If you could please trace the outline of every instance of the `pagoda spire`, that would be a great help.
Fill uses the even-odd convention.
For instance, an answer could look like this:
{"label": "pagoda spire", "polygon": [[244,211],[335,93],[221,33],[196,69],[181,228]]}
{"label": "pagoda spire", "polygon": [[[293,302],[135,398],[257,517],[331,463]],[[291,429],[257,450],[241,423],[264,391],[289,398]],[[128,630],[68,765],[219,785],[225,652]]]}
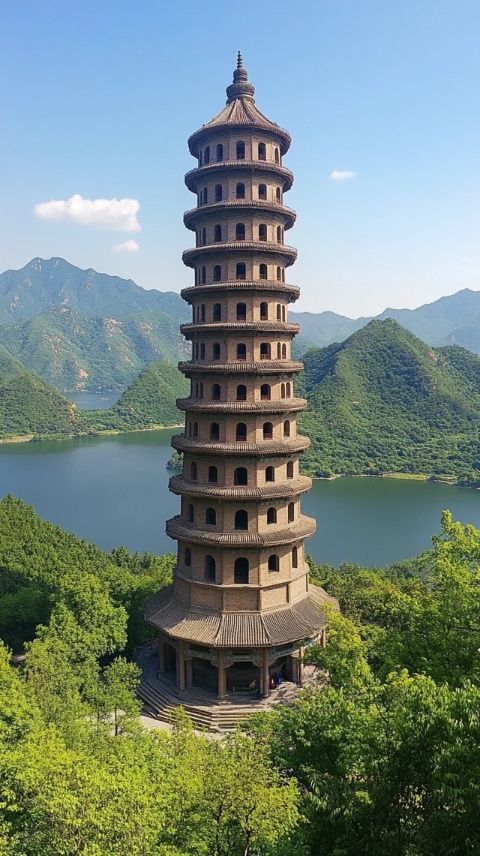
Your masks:
{"label": "pagoda spire", "polygon": [[227,95],[227,104],[230,103],[238,98],[246,98],[253,100],[255,89],[248,79],[248,73],[243,64],[243,58],[240,49],[237,54],[237,62],[236,67],[233,73],[233,83],[228,86],[226,91]]}

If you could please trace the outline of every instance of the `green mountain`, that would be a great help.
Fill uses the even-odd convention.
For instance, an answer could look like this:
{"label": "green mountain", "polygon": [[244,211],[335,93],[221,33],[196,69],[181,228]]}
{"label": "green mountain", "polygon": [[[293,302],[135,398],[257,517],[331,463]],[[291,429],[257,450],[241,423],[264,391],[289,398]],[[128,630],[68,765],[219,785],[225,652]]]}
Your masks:
{"label": "green mountain", "polygon": [[[189,383],[174,365],[162,362],[156,362],[148,366],[135,380],[121,396],[118,402],[109,410],[103,412],[103,421],[120,430],[147,428],[153,425],[167,425],[178,423],[181,417],[175,403],[177,398],[188,396]],[[95,418],[100,411],[91,411],[88,418]]]}
{"label": "green mountain", "polygon": [[91,316],[121,318],[140,312],[149,311],[165,312],[179,322],[186,317],[187,309],[179,295],[173,292],[161,292],[156,289],[146,290],[131,280],[96,272],[92,269],[83,270],[60,258],[43,259],[35,258],[19,270],[8,270],[0,275],[0,324],[5,324],[29,318],[52,309],[61,308]]}
{"label": "green mountain", "polygon": [[0,438],[33,434],[68,433],[76,430],[77,417],[75,406],[56,390],[47,384],[37,375],[29,371],[0,346]]}
{"label": "green mountain", "polygon": [[135,315],[120,317],[92,317],[67,308],[57,308],[0,329],[0,343],[27,367],[38,372],[45,380],[66,393],[75,390],[123,390],[148,363],[161,359],[175,362],[186,355],[186,346],[179,331],[179,319],[165,312],[157,310],[143,310]]}
{"label": "green mountain", "polygon": [[[480,292],[465,289],[456,293],[412,310],[387,308],[377,318],[378,320],[393,319],[427,343],[437,346],[457,344],[480,355]],[[297,356],[303,354],[308,347],[324,347],[335,342],[340,342],[357,330],[368,324],[371,318],[363,318],[353,319],[330,312],[314,313],[292,313],[289,318],[294,322],[301,324],[301,332],[294,344],[294,349]]]}
{"label": "green mountain", "polygon": [[468,483],[480,482],[480,358],[458,347],[433,349],[392,320],[374,320],[340,344],[308,351],[304,358],[305,369],[303,379],[304,391],[309,400],[310,409],[301,419],[301,429],[312,439],[312,447],[305,455],[304,464],[309,471],[318,475],[374,473],[394,471],[452,477]]}
{"label": "green mountain", "polygon": [[147,428],[157,425],[169,425],[179,422],[180,414],[176,407],[176,399],[188,394],[188,383],[175,366],[165,362],[153,363],[139,375],[114,406],[107,410],[81,411],[60,393],[22,365],[0,346],[0,439],[29,435],[75,435],[112,430],[124,431]]}

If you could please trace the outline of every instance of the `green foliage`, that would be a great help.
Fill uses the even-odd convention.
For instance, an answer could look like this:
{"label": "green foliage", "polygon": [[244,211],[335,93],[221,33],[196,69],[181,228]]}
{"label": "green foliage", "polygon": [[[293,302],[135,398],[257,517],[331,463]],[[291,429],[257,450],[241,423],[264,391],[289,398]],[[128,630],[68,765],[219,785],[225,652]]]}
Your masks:
{"label": "green foliage", "polygon": [[300,384],[309,400],[309,411],[301,417],[300,427],[313,441],[304,458],[304,467],[312,474],[327,476],[334,474],[378,474],[388,472],[417,473],[455,480],[465,484],[480,484],[480,359],[459,348],[433,350],[393,321],[371,322],[340,345],[309,351],[304,357],[305,372]]}

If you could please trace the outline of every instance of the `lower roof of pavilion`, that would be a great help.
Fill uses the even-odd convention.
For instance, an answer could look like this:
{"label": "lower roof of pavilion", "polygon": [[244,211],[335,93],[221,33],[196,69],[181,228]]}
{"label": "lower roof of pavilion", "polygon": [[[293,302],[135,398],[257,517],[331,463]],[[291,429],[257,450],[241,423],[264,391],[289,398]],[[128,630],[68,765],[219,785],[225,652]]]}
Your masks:
{"label": "lower roof of pavilion", "polygon": [[177,639],[214,647],[230,648],[279,646],[315,636],[327,625],[326,605],[338,610],[338,603],[321,588],[311,584],[307,595],[301,600],[292,604],[288,607],[267,612],[216,612],[184,602],[175,594],[172,585],[147,599],[145,606],[145,617],[148,623]]}

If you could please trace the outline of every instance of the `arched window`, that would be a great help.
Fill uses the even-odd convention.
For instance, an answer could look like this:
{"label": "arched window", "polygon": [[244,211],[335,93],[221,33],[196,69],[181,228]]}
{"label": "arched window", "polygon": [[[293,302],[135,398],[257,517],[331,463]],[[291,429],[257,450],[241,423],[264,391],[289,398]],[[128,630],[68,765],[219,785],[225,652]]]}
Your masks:
{"label": "arched window", "polygon": [[295,506],[293,502],[288,503],[288,522],[290,523],[294,522],[295,516]]}
{"label": "arched window", "polygon": [[279,150],[278,148],[275,148],[275,153],[274,155],[275,163],[278,164],[280,163],[280,159]]}
{"label": "arched window", "polygon": [[266,200],[267,198],[267,187],[264,183],[258,185],[258,196],[260,200]]}
{"label": "arched window", "polygon": [[291,384],[292,383],[288,382],[286,384],[286,396],[287,398],[291,397]]}
{"label": "arched window", "polygon": [[217,162],[219,162],[223,160],[223,145],[221,144],[217,144],[216,151],[216,158]]}
{"label": "arched window", "polygon": [[241,241],[245,240],[245,224],[241,223],[237,223],[236,226],[236,239],[237,241]]}
{"label": "arched window", "polygon": [[285,397],[285,383],[282,383],[281,386],[281,398],[284,399]]}
{"label": "arched window", "polygon": [[273,466],[268,466],[265,471],[265,478],[266,482],[274,482],[275,480],[275,471]]}
{"label": "arched window", "polygon": [[248,530],[248,512],[245,510],[237,510],[235,514],[235,530],[240,530],[244,531]]}
{"label": "arched window", "polygon": [[260,346],[260,359],[263,360],[267,360],[271,359],[271,347],[270,343],[266,342],[267,343],[263,342]]}
{"label": "arched window", "polygon": [[265,143],[259,143],[258,146],[258,159],[264,161],[266,160],[266,148]]}
{"label": "arched window", "polygon": [[197,478],[197,466],[196,462],[192,462],[190,466],[190,474],[191,480],[196,480]]}
{"label": "arched window", "polygon": [[222,228],[220,224],[216,224],[214,227],[214,241],[217,242],[221,242],[222,240]]}
{"label": "arched window", "polygon": [[272,439],[273,437],[273,425],[271,422],[267,422],[263,424],[263,439]]}
{"label": "arched window", "polygon": [[244,557],[236,559],[234,567],[234,582],[237,584],[248,584],[249,580],[249,560]]}
{"label": "arched window", "polygon": [[215,422],[212,422],[210,426],[210,439],[213,440],[219,440],[219,424]]}
{"label": "arched window", "polygon": [[205,187],[203,190],[203,204],[207,204],[208,202],[208,188]]}
{"label": "arched window", "polygon": [[281,191],[279,187],[277,187],[275,193],[276,202],[279,203],[281,202]]}
{"label": "arched window", "polygon": [[236,188],[236,198],[239,199],[244,199],[245,197],[245,185],[242,183],[237,183]]}
{"label": "arched window", "polygon": [[204,150],[204,164],[207,165],[209,164],[210,160],[210,147],[208,146],[206,146]]}
{"label": "arched window", "polygon": [[277,359],[280,359],[281,357],[281,344],[279,343],[277,343]]}
{"label": "arched window", "polygon": [[292,550],[292,567],[297,569],[298,565],[298,552],[297,547],[293,547]]}
{"label": "arched window", "polygon": [[280,281],[281,279],[281,270],[280,266],[277,266],[276,271],[276,277],[277,281]]}
{"label": "arched window", "polygon": [[245,144],[243,141],[239,141],[236,145],[236,158],[237,160],[241,160],[245,159]]}
{"label": "arched window", "polygon": [[220,282],[221,280],[221,266],[219,265],[215,265],[213,269],[213,281],[216,282]]}
{"label": "arched window", "polygon": [[201,321],[204,322],[205,322],[206,314],[206,308],[204,304],[202,304],[200,309]]}
{"label": "arched window", "polygon": [[282,309],[282,321],[285,322],[286,322],[286,308],[283,304]]}
{"label": "arched window", "polygon": [[213,306],[212,316],[214,322],[218,322],[221,321],[222,313],[222,308],[220,303],[215,303]]}
{"label": "arched window", "polygon": [[287,478],[293,478],[294,476],[294,464],[292,461],[288,461],[287,464]]}
{"label": "arched window", "polygon": [[285,282],[285,271],[282,267],[282,282]]}
{"label": "arched window", "polygon": [[236,400],[239,401],[246,401],[247,399],[247,389],[245,385],[242,384],[237,386],[236,396]]}
{"label": "arched window", "polygon": [[236,279],[239,280],[245,280],[246,278],[246,267],[245,263],[237,263],[236,268]]}
{"label": "arched window", "polygon": [[212,386],[211,397],[213,401],[220,401],[221,395],[221,388],[219,384],[213,384]]}
{"label": "arched window", "polygon": [[241,303],[237,303],[236,308],[236,315],[237,321],[242,321],[242,322],[246,321],[246,315],[247,311],[246,304],[242,302]]}
{"label": "arched window", "polygon": [[268,320],[268,303],[264,302],[261,302],[260,307],[260,319],[263,320]]}
{"label": "arched window", "polygon": [[207,508],[205,512],[205,523],[208,525],[216,525],[216,513],[215,509],[211,508]]}
{"label": "arched window", "polygon": [[248,484],[248,470],[244,467],[237,467],[234,472],[234,485],[238,485],[243,486]]}
{"label": "arched window", "polygon": [[212,347],[212,354],[213,360],[219,360],[221,356],[221,348],[220,343],[214,343]]}
{"label": "arched window", "polygon": [[246,441],[247,437],[247,427],[245,423],[238,423],[236,427],[236,440],[239,441]]}
{"label": "arched window", "polygon": [[210,466],[208,472],[208,481],[213,483],[217,483],[218,479],[218,471],[216,466]]}
{"label": "arched window", "polygon": [[259,278],[262,280],[266,280],[267,278],[268,273],[267,266],[266,264],[260,264],[259,269]]}
{"label": "arched window", "polygon": [[267,524],[273,524],[277,523],[277,512],[276,508],[272,507],[270,507],[267,511]]}
{"label": "arched window", "polygon": [[222,186],[218,183],[215,187],[215,202],[219,202],[222,201],[222,197],[223,195],[222,190]]}
{"label": "arched window", "polygon": [[277,321],[281,321],[281,305],[279,304],[277,304],[276,311],[276,315]]}
{"label": "arched window", "polygon": [[199,423],[195,422],[193,424],[193,437],[196,438],[198,437],[198,424]]}
{"label": "arched window", "polygon": [[286,359],[287,357],[287,348],[286,344],[283,344],[282,347],[282,359]]}
{"label": "arched window", "polygon": [[259,240],[262,241],[266,241],[267,239],[267,228],[266,224],[259,224]]}
{"label": "arched window", "polygon": [[204,284],[206,283],[206,267],[204,266],[202,266],[201,271],[201,283]]}
{"label": "arched window", "polygon": [[283,431],[284,437],[290,437],[290,422],[289,420],[285,420],[283,427]]}
{"label": "arched window", "polygon": [[201,239],[202,245],[205,245],[207,240],[206,235],[206,230],[205,226],[202,230]]}
{"label": "arched window", "polygon": [[210,555],[206,555],[204,562],[204,572],[205,580],[209,582],[215,582],[216,570],[216,563],[214,558]]}
{"label": "arched window", "polygon": [[191,565],[191,551],[189,548],[185,548],[184,555],[184,562],[185,566],[190,567]]}
{"label": "arched window", "polygon": [[268,561],[268,571],[271,572],[278,572],[279,570],[279,559],[278,555],[274,554],[273,554],[269,556]]}
{"label": "arched window", "polygon": [[271,388],[269,384],[262,384],[260,390],[260,394],[261,400],[265,401],[271,399]]}
{"label": "arched window", "polygon": [[187,510],[187,522],[193,523],[194,521],[194,509],[192,504],[189,504]]}
{"label": "arched window", "polygon": [[245,361],[246,359],[246,344],[242,343],[238,343],[240,344],[237,344],[236,352],[237,360],[240,360]]}
{"label": "arched window", "polygon": [[282,243],[282,230],[280,226],[277,226],[276,233],[277,239],[277,243]]}

